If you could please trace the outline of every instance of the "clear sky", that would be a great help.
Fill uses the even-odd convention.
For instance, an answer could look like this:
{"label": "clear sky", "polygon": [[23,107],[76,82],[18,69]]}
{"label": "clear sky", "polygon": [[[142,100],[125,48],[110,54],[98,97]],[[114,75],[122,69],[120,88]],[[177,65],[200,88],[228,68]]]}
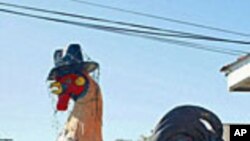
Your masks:
{"label": "clear sky", "polygon": [[[100,63],[101,69],[100,85],[102,89],[104,100],[104,141],[113,141],[118,138],[123,138],[136,140],[142,134],[148,134],[162,116],[173,107],[184,104],[191,104],[203,106],[215,112],[224,123],[250,123],[249,106],[250,94],[231,93],[227,91],[226,79],[219,71],[222,66],[234,60],[238,57],[223,55],[180,47],[171,44],[163,43],[88,29],[12,15],[0,13],[0,100],[0,138],[12,138],[16,141],[54,141],[57,135],[56,122],[64,123],[67,113],[63,113],[53,116],[53,109],[55,105],[48,91],[46,80],[49,70],[53,67],[52,56],[55,49],[61,48],[73,42],[78,42],[92,59]],[[244,32],[250,32],[249,9],[250,1],[216,0],[203,1],[199,0],[157,0],[153,1],[137,0],[116,1],[112,0],[95,0],[95,2],[172,18],[193,22]],[[140,23],[174,29],[237,39],[241,39],[241,37],[234,36],[172,23],[155,20],[93,7],[75,3],[70,0],[3,0],[8,2],[76,13],[118,20]],[[242,49],[247,47],[230,44],[202,42],[203,44]]]}

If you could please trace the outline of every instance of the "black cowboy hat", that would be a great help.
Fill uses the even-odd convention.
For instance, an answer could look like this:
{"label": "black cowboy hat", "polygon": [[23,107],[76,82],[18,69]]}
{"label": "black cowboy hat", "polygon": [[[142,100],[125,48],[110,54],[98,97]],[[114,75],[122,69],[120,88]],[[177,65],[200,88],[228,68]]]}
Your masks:
{"label": "black cowboy hat", "polygon": [[91,61],[84,61],[84,59],[82,55],[81,48],[79,44],[70,44],[68,47],[66,52],[64,56],[63,53],[64,53],[62,49],[56,50],[54,54],[54,60],[55,66],[50,72],[47,79],[50,80],[56,79],[54,78],[57,76],[61,76],[68,73],[72,73],[81,72],[85,71],[89,73],[94,71],[99,66],[98,63]]}

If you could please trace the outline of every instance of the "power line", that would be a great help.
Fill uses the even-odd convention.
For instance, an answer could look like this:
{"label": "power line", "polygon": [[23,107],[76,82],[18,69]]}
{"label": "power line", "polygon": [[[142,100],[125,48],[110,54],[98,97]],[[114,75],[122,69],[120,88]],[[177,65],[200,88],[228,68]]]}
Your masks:
{"label": "power line", "polygon": [[[135,30],[132,32],[137,32],[141,33],[157,35],[162,36],[169,36],[181,38],[185,38],[203,40],[214,41],[219,42],[223,42],[240,44],[244,44],[249,45],[250,43],[249,41],[245,41],[228,39],[215,37],[198,34],[191,33],[173,30],[167,29],[151,26],[137,24],[125,22],[111,20],[100,18],[75,14],[57,11],[44,9],[27,6],[20,5],[8,3],[0,2],[0,5],[17,8],[28,10],[43,12],[47,13],[54,14],[71,17],[78,18],[86,20],[89,20],[103,22],[107,23],[116,24],[124,26],[125,25],[126,26],[138,28],[150,30],[148,31],[141,31]],[[151,30],[156,31],[161,31],[159,32],[152,32]]]}
{"label": "power line", "polygon": [[49,21],[58,22],[56,23],[61,23],[78,26],[88,28],[100,30],[105,31],[122,34],[140,37],[158,41],[170,43],[188,47],[191,48],[197,49],[224,54],[237,56],[242,54],[243,52],[244,54],[249,53],[241,50],[223,49],[217,49],[204,46],[199,45],[201,44],[196,44],[194,43],[181,41],[177,40],[169,39],[158,37],[142,34],[137,34],[139,33],[123,30],[119,30],[115,28],[111,27],[104,26],[100,25],[84,23],[80,22],[66,20],[62,19],[54,18],[43,16],[32,14],[22,12],[12,11],[14,10],[2,9],[1,7],[0,12],[1,12],[18,15],[20,16],[29,17],[33,18],[38,19]]}
{"label": "power line", "polygon": [[127,13],[140,16],[154,19],[171,22],[180,24],[194,27],[206,29],[220,32],[227,33],[240,36],[246,37],[250,37],[250,34],[246,33],[239,32],[226,29],[210,26],[196,23],[180,20],[179,20],[172,18],[164,17],[151,14],[134,11],[120,8],[106,5],[95,3],[87,1],[81,0],[71,0],[71,1],[79,3],[96,7],[108,9],[125,13]]}
{"label": "power line", "polygon": [[[186,41],[175,40],[173,39],[169,39],[157,37],[146,35],[139,36],[137,35],[132,35],[135,36],[142,37],[148,39],[161,42],[173,44],[181,46],[184,46],[188,48],[196,49],[206,51],[218,53],[230,55],[234,56],[238,56],[242,54],[248,54],[248,52],[243,51],[239,50],[223,49],[215,49],[210,47],[212,46],[207,46],[200,44],[195,43]],[[129,35],[131,35],[130,33]]]}
{"label": "power line", "polygon": [[[48,17],[31,14],[29,14],[21,12],[11,11],[13,10],[0,9],[1,12],[9,13],[22,16],[30,17],[40,19],[57,22],[67,24],[78,26],[95,29],[112,32],[117,33],[130,35],[137,36],[145,38],[145,37],[150,39],[157,40],[162,42],[163,41],[167,42],[170,41],[177,41],[175,42],[170,42],[175,44],[179,42],[180,42],[179,45],[184,45],[186,44],[182,42],[184,41],[173,40],[164,38],[159,38],[146,35],[142,35],[124,31],[120,31],[111,27],[108,27],[99,25],[83,23],[71,21],[60,19]],[[242,53],[246,54],[247,52],[239,50],[225,49],[222,50],[205,48],[203,47],[199,47],[200,49],[204,48],[204,50],[209,51],[226,54],[231,55],[240,55],[240,53]],[[196,44],[196,45],[197,46],[192,48],[198,49],[196,48],[200,45]],[[187,46],[192,47],[192,43]]]}

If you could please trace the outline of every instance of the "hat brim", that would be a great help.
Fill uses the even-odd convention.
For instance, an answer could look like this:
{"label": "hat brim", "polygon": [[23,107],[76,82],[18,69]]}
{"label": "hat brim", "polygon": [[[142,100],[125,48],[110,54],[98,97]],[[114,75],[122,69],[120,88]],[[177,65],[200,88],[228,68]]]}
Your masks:
{"label": "hat brim", "polygon": [[83,72],[85,72],[83,71],[90,73],[97,69],[99,66],[99,64],[95,62],[82,62],[82,63],[67,65],[56,67],[51,70],[48,76],[47,80],[53,80],[57,77],[55,76],[58,76],[59,72],[66,71],[74,70],[74,68],[81,69],[78,71]]}

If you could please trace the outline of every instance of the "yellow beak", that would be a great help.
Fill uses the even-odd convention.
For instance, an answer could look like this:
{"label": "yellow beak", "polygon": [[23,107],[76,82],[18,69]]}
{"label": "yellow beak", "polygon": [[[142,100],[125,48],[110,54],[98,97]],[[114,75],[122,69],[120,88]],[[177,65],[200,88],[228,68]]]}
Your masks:
{"label": "yellow beak", "polygon": [[62,92],[63,91],[62,86],[60,82],[53,82],[53,84],[52,82],[50,86],[51,90],[51,91],[53,94],[60,95]]}

